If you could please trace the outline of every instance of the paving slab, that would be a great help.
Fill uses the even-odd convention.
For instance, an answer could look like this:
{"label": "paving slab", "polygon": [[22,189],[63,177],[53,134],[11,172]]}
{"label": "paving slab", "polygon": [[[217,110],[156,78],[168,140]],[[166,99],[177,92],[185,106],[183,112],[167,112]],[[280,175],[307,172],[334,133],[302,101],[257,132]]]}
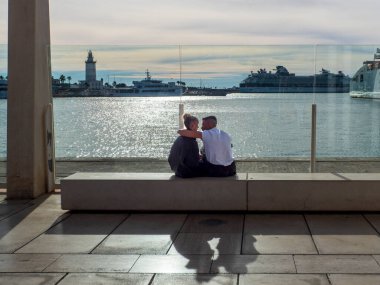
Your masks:
{"label": "paving slab", "polygon": [[230,215],[222,214],[191,214],[186,221],[184,226],[181,230],[182,233],[241,233],[243,228],[243,222],[244,216],[239,214],[228,214]]}
{"label": "paving slab", "polygon": [[90,252],[127,217],[127,214],[109,214],[73,214],[69,217],[53,227],[48,231],[17,251],[17,253],[88,253]]}
{"label": "paving slab", "polygon": [[200,284],[215,285],[237,285],[237,275],[231,274],[172,274],[157,274],[154,278],[152,285],[196,285]]}
{"label": "paving slab", "polygon": [[119,226],[113,234],[132,234],[136,235],[143,234],[169,234],[176,233],[180,230],[186,218],[187,214],[132,214]]}
{"label": "paving slab", "polygon": [[313,243],[310,236],[282,235],[257,235],[245,234],[243,240],[243,254],[316,254],[317,252]]}
{"label": "paving slab", "polygon": [[320,254],[376,254],[380,253],[380,238],[378,234],[364,218],[362,215],[305,215],[316,245]]}
{"label": "paving slab", "polygon": [[220,254],[240,254],[241,248],[241,244],[242,234],[234,233],[180,233],[174,242],[168,254],[207,254],[211,255]]}
{"label": "paving slab", "polygon": [[296,273],[296,271],[292,255],[219,255],[216,259],[215,257],[212,264],[211,273],[241,273],[239,274],[248,273]]}
{"label": "paving slab", "polygon": [[44,270],[46,272],[77,272],[75,273],[84,272],[128,272],[139,257],[138,255],[101,255],[85,254],[81,255],[75,254],[64,254],[53,263]]}
{"label": "paving slab", "polygon": [[142,255],[137,261],[130,271],[130,272],[135,273],[209,273],[210,268],[211,264],[212,256],[204,255],[188,255],[185,257],[181,255]]}
{"label": "paving slab", "polygon": [[46,198],[46,196],[33,201],[34,205],[23,210],[7,218],[0,221],[0,253],[12,253],[38,236],[65,217],[66,211],[60,209],[59,199],[58,195],[51,195]]}
{"label": "paving slab", "polygon": [[41,272],[54,261],[59,258],[59,254],[0,254],[0,272],[12,273],[15,272]]}
{"label": "paving slab", "polygon": [[376,230],[379,234],[380,232],[380,214],[369,214],[365,215],[366,218],[370,223]]}
{"label": "paving slab", "polygon": [[148,285],[154,274],[134,274],[96,273],[91,273],[87,274],[81,273],[69,273],[58,285],[73,285],[77,284],[84,285],[102,285],[104,284],[109,285]]}
{"label": "paving slab", "polygon": [[33,205],[30,204],[24,203],[19,203],[15,204],[11,203],[0,203],[0,220],[1,220],[9,216],[25,209]]}
{"label": "paving slab", "polygon": [[380,275],[375,275],[371,274],[371,275],[362,274],[358,275],[352,274],[329,274],[329,278],[331,282],[332,285],[379,285],[380,283]]}
{"label": "paving slab", "polygon": [[241,274],[239,277],[239,285],[250,285],[254,284],[261,285],[330,285],[326,275],[320,274]]}
{"label": "paving slab", "polygon": [[172,214],[133,214],[125,221],[110,235],[95,249],[93,253],[102,254],[166,254],[170,247],[174,239],[184,222],[186,215]]}
{"label": "paving slab", "polygon": [[297,273],[380,273],[380,267],[372,256],[368,255],[295,255],[294,258],[297,269]]}
{"label": "paving slab", "polygon": [[311,254],[318,253],[311,237],[306,223],[302,215],[268,214],[261,214],[256,215],[246,215],[244,230],[243,250],[243,254]]}
{"label": "paving slab", "polygon": [[60,279],[61,280],[65,275],[65,274],[40,273],[39,273],[2,273],[0,276],[0,284],[13,285],[20,285],[24,284],[31,285],[56,285]]}
{"label": "paving slab", "polygon": [[160,255],[166,254],[172,244],[172,239],[171,235],[158,234],[156,235],[149,234],[143,235],[115,235],[113,234],[106,238],[92,253],[97,254],[156,254]]}

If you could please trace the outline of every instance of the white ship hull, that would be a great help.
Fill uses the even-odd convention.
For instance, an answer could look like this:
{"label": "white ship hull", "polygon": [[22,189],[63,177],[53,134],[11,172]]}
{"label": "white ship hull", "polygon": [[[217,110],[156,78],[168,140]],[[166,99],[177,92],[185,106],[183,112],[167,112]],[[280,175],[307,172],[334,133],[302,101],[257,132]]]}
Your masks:
{"label": "white ship hull", "polygon": [[350,94],[351,98],[356,98],[373,99],[380,99],[380,92],[365,92],[355,91],[351,91]]}
{"label": "white ship hull", "polygon": [[379,59],[380,57],[379,49],[374,57],[374,61],[365,61],[362,66],[355,74],[352,79],[350,83],[350,96],[353,98],[379,99],[380,99],[380,62],[376,59]]}
{"label": "white ship hull", "polygon": [[157,90],[153,90],[142,88],[143,89],[138,89],[133,92],[114,92],[110,91],[108,96],[119,97],[165,97],[176,96],[180,96],[182,95],[184,90],[182,88],[168,89]]}
{"label": "white ship hull", "polygon": [[345,87],[333,87],[329,88],[323,87],[315,87],[317,88],[311,87],[240,87],[240,89],[239,89],[241,93],[347,93],[349,92],[349,88]]}

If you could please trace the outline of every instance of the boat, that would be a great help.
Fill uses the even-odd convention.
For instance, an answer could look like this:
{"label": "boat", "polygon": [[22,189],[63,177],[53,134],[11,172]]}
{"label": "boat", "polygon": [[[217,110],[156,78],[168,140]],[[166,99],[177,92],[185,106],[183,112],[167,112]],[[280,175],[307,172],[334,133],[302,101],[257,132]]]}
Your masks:
{"label": "boat", "polygon": [[351,98],[361,98],[376,99],[380,99],[380,48],[377,48],[376,52],[374,55],[374,60],[364,61],[363,64],[355,74],[351,80],[350,93]]}
{"label": "boat", "polygon": [[216,88],[196,87],[187,87],[186,90],[183,95],[188,96],[226,96],[227,94],[234,93],[238,92],[238,90],[231,88]]}
{"label": "boat", "polygon": [[323,68],[319,74],[311,75],[297,75],[288,71],[286,67],[282,66],[276,66],[275,72],[269,71],[269,72],[264,69],[260,69],[255,74],[252,70],[247,78],[242,81],[239,86],[240,93],[348,93],[350,90],[350,78],[341,71],[336,74],[332,73]]}
{"label": "boat", "polygon": [[146,70],[146,79],[139,81],[133,81],[133,87],[120,89],[116,88],[111,96],[124,96],[145,97],[178,96],[181,96],[184,90],[184,87],[173,82],[163,83],[162,80],[156,80],[151,77],[149,70]]}

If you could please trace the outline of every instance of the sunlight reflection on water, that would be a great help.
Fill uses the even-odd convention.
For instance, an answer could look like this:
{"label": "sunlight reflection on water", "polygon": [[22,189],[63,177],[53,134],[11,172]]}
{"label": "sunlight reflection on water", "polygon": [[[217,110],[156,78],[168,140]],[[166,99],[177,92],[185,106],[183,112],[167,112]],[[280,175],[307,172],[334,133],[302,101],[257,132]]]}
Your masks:
{"label": "sunlight reflection on water", "polygon": [[[166,158],[170,148],[177,135],[179,97],[147,98],[54,98],[56,142],[56,157],[137,157]],[[311,94],[233,94],[226,97],[183,97],[186,112],[190,112],[200,118],[212,114],[218,117],[219,127],[232,135],[234,147],[234,156],[238,158],[261,157],[295,157],[308,156],[310,152],[310,114],[312,99]],[[317,149],[319,156],[342,157],[380,157],[380,101],[351,99],[348,94],[318,94],[317,98],[318,112]],[[6,100],[0,100],[0,157],[6,157]]]}

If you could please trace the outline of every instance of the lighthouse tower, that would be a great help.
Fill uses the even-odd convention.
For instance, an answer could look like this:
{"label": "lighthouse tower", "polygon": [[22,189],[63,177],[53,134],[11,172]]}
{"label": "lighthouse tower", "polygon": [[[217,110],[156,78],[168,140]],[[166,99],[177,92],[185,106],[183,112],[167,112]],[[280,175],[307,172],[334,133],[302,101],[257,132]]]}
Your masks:
{"label": "lighthouse tower", "polygon": [[95,62],[91,50],[89,50],[87,60],[85,61],[86,65],[86,82],[90,87],[95,81],[96,83],[96,60]]}

